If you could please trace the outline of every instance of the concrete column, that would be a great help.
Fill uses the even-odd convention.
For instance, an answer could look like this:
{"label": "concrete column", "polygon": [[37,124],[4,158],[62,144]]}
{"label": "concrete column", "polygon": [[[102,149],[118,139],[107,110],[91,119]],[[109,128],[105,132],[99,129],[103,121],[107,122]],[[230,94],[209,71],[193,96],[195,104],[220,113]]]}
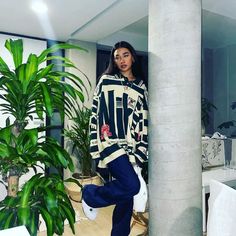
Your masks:
{"label": "concrete column", "polygon": [[150,112],[149,123],[150,160],[149,165],[150,218],[149,233],[150,236],[197,236],[202,235],[201,185],[201,143],[200,92],[201,70],[200,66],[201,60],[201,0],[149,0],[149,108]]}

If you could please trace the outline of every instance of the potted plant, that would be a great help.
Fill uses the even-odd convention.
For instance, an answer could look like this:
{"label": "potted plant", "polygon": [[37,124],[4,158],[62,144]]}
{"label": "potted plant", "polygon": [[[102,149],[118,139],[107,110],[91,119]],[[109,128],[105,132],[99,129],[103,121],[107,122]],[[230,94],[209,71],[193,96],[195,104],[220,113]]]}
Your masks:
{"label": "potted plant", "polygon": [[[236,121],[234,120],[229,120],[231,121],[227,121],[222,123],[218,126],[218,128],[223,129],[223,128],[228,129],[230,129],[232,127],[236,127]],[[231,107],[231,108],[233,111],[236,107],[236,102],[234,102],[236,101],[232,102]],[[235,132],[236,131],[232,132],[231,137],[235,137],[236,136]]]}
{"label": "potted plant", "polygon": [[[58,174],[51,174],[37,173],[30,179],[19,189],[18,182],[19,178],[31,169],[36,170],[40,163],[42,164],[40,168],[53,167],[57,169],[68,168],[73,171],[74,167],[70,156],[67,151],[63,149],[57,141],[52,138],[39,136],[39,132],[48,129],[44,127],[29,129],[27,123],[35,117],[42,120],[44,119],[44,113],[51,118],[55,108],[60,112],[61,119],[64,120],[65,115],[71,116],[71,110],[68,108],[75,106],[73,101],[80,99],[83,103],[84,99],[82,90],[83,84],[79,77],[74,74],[64,71],[58,71],[54,63],[44,66],[45,62],[55,59],[61,64],[63,68],[72,67],[76,67],[68,58],[57,56],[53,56],[50,54],[62,49],[69,49],[84,50],[78,46],[65,43],[57,44],[41,52],[41,55],[30,54],[26,62],[23,62],[23,41],[20,39],[15,40],[9,39],[5,43],[6,48],[12,56],[14,67],[12,70],[0,56],[0,97],[3,101],[0,105],[0,110],[14,118],[13,122],[7,119],[5,128],[0,129],[0,172],[7,182],[8,195],[0,204],[0,229],[4,229],[20,225],[25,225],[30,233],[30,235],[37,235],[37,231],[39,226],[39,216],[41,215],[46,224],[48,236],[52,236],[55,233],[62,236],[64,229],[64,221],[67,219],[74,234],[75,213],[72,205],[66,193],[62,177]],[[77,89],[70,84],[62,81],[63,77],[67,78],[72,84],[77,85]],[[71,181],[77,182],[74,180],[66,180]]]}
{"label": "potted plant", "polygon": [[207,99],[205,98],[201,98],[201,115],[202,131],[202,135],[206,134],[205,133],[205,128],[209,125],[210,119],[210,113],[211,113],[213,109],[217,109],[216,106]]}
{"label": "potted plant", "polygon": [[[74,111],[74,116],[71,118],[72,124],[70,128],[65,129],[64,134],[68,139],[69,143],[71,146],[71,152],[75,157],[78,163],[78,168],[79,172],[72,173],[72,177],[79,180],[80,184],[85,185],[91,183],[100,184],[100,178],[97,174],[94,167],[92,158],[90,152],[90,142],[89,125],[91,110],[84,106],[78,106]],[[81,189],[73,183],[67,183],[67,188],[70,196],[73,200],[78,201],[82,200],[80,195]]]}

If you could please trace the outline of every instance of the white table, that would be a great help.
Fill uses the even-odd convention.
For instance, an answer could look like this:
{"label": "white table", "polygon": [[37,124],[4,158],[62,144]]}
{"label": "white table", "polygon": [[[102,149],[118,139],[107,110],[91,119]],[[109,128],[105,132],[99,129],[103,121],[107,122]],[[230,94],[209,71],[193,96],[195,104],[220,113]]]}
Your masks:
{"label": "white table", "polygon": [[208,170],[202,172],[202,200],[203,220],[203,232],[206,232],[206,206],[205,195],[210,192],[209,184],[211,179],[213,179],[223,183],[229,186],[234,187],[236,186],[236,170],[234,169],[224,169],[222,166],[221,168]]}
{"label": "white table", "polygon": [[14,235],[19,236],[30,236],[29,232],[28,231],[25,226],[19,226],[15,227],[3,230],[0,230],[0,236],[10,236]]}

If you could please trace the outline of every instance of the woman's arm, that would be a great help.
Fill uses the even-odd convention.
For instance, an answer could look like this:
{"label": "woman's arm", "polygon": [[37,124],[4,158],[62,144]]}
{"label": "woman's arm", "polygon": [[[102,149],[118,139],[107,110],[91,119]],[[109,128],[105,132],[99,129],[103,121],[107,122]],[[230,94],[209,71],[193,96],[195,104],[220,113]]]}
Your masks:
{"label": "woman's arm", "polygon": [[148,107],[147,96],[144,96],[143,99],[139,115],[140,117],[140,119],[137,125],[138,125],[138,131],[139,129],[138,136],[138,142],[136,143],[136,147],[134,153],[136,161],[137,164],[141,166],[143,162],[147,161],[148,157]]}
{"label": "woman's arm", "polygon": [[93,97],[92,110],[90,120],[90,127],[89,125],[90,131],[90,153],[93,159],[100,158],[98,143],[99,133],[98,114],[100,102],[100,98],[102,85],[102,79],[100,79],[100,81],[96,87]]}

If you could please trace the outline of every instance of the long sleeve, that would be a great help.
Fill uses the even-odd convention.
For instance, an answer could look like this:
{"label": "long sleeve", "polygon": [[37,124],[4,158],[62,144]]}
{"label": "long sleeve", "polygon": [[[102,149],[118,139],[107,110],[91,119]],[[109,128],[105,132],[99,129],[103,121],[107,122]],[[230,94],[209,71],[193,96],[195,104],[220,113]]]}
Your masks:
{"label": "long sleeve", "polygon": [[148,107],[147,102],[146,89],[144,93],[145,94],[143,98],[139,115],[140,117],[139,121],[137,125],[138,131],[138,138],[137,136],[138,142],[136,143],[136,147],[134,153],[136,160],[137,163],[141,162],[142,163],[146,161],[147,161],[148,157]]}
{"label": "long sleeve", "polygon": [[101,81],[97,86],[96,88],[93,96],[92,111],[90,119],[90,127],[89,125],[90,131],[90,153],[93,159],[99,158],[100,156],[98,144],[98,139],[99,133],[98,135],[99,130],[98,123],[98,114],[99,108],[100,98],[102,83]]}

